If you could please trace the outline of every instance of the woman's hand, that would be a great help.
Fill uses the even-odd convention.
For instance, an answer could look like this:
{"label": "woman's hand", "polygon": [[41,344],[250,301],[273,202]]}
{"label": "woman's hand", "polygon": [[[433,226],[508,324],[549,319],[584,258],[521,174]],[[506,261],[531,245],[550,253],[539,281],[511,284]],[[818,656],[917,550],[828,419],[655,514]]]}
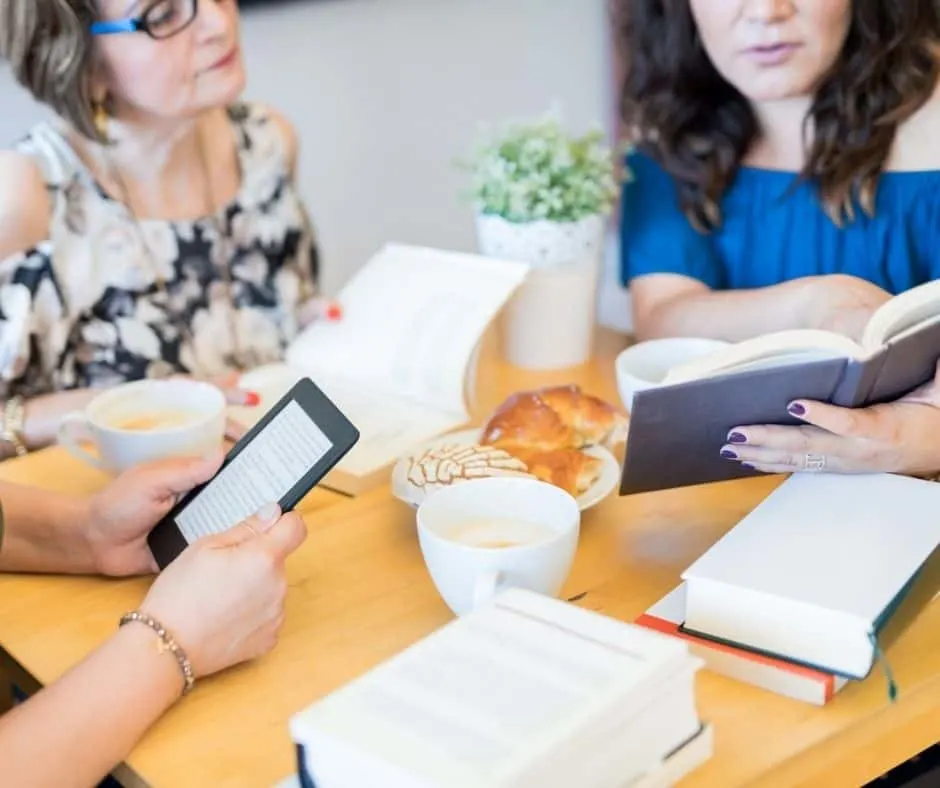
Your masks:
{"label": "woman's hand", "polygon": [[843,408],[808,400],[796,400],[788,408],[789,413],[806,423],[798,426],[776,426],[768,425],[735,427],[729,432],[727,444],[721,448],[721,456],[770,473],[781,473],[806,470],[824,470],[846,473],[887,472],[929,476],[940,471],[940,364],[934,380],[896,402],[857,409]]}
{"label": "woman's hand", "polygon": [[86,520],[80,531],[88,544],[96,570],[105,575],[124,576],[154,572],[157,568],[146,541],[147,534],[166,515],[181,496],[196,486],[212,478],[222,464],[223,454],[221,450],[207,458],[175,459],[138,466],[124,473],[89,499]]}
{"label": "woman's hand", "polygon": [[831,331],[856,340],[860,339],[870,318],[875,311],[892,297],[890,293],[863,279],[849,275],[834,274],[804,279],[807,299],[807,327]]}
{"label": "woman's hand", "polygon": [[223,533],[202,539],[188,548],[158,577],[141,606],[142,610],[163,624],[185,651],[197,676],[208,675],[267,653],[274,647],[284,616],[283,609],[287,585],[284,570],[284,561],[304,540],[306,533],[302,519],[295,512],[282,516],[276,504],[269,504],[251,518]]}

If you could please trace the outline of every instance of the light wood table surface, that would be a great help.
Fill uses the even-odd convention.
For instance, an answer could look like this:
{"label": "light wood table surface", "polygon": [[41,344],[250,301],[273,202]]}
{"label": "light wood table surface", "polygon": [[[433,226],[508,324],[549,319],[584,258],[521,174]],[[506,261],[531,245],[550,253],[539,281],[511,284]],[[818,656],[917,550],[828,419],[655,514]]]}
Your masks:
{"label": "light wood table surface", "polygon": [[[271,786],[290,774],[295,764],[286,721],[299,710],[452,619],[423,567],[412,512],[384,487],[350,500],[322,490],[311,495],[302,506],[309,529],[309,539],[287,563],[290,583],[285,627],[277,649],[265,659],[197,683],[196,690],[155,726],[115,774],[126,784],[159,788]],[[901,690],[898,703],[889,704],[881,674],[845,689],[825,708],[810,707],[702,670],[697,689],[701,717],[715,725],[716,755],[683,783],[691,788],[747,786],[858,786],[940,740],[940,603],[901,616],[886,652]],[[580,548],[564,595],[585,595],[577,603],[629,622],[677,584],[681,572],[776,486],[779,476],[621,498],[614,496],[584,513]],[[48,684],[115,630],[119,615],[137,606],[149,581],[8,576],[0,578],[0,644],[21,681]],[[593,364],[561,374],[534,374],[511,369],[491,353],[484,354],[480,375],[480,415],[514,390],[554,382],[578,381],[590,391],[617,401],[611,365],[624,340],[602,334]],[[104,479],[54,449],[0,465],[0,478],[60,489],[92,490]],[[844,555],[833,557],[833,571],[852,556],[849,544]]]}

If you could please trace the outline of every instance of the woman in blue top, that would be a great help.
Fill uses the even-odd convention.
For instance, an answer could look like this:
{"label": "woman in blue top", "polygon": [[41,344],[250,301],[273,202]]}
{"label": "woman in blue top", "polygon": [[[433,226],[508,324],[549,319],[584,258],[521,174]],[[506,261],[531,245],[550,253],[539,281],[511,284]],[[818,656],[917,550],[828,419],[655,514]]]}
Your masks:
{"label": "woman in blue top", "polygon": [[[634,0],[622,3],[621,36],[627,67],[621,107],[635,150],[628,160],[634,176],[624,189],[622,212],[622,279],[631,289],[635,330],[640,339],[669,336],[706,336],[736,341],[767,332],[795,328],[824,328],[857,337],[873,311],[893,295],[940,274],[940,149],[931,135],[939,132],[940,12],[931,0]],[[919,445],[940,431],[940,401],[931,385],[903,402],[852,412],[806,401],[791,403],[790,412],[805,419],[807,427],[746,426],[732,430],[724,455],[770,471],[801,469],[812,456],[812,466],[844,471],[883,470],[928,473],[940,470],[940,449]]]}

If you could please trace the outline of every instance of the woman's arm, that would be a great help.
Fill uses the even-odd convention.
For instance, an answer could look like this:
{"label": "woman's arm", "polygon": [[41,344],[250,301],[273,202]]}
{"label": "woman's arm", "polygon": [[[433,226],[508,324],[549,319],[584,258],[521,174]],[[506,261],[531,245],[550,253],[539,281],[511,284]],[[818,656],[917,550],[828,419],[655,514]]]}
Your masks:
{"label": "woman's arm", "polygon": [[128,754],[145,732],[180,696],[183,686],[182,674],[175,658],[168,650],[160,654],[156,634],[144,625],[132,624],[121,628],[100,648],[60,679],[0,719],[0,760],[6,780],[12,785],[48,786],[54,788],[94,785]]}
{"label": "woman's arm", "polygon": [[2,522],[0,537],[0,572],[91,573],[97,571],[94,553],[89,538],[88,499],[51,492],[37,495],[35,490],[8,483],[0,483],[0,502]]}
{"label": "woman's arm", "polygon": [[[127,755],[141,736],[180,696],[185,684],[180,664],[172,652],[160,648],[161,640],[149,626],[134,622],[121,628],[74,669],[0,720],[0,756],[5,784],[57,788],[94,785]],[[284,561],[305,539],[305,527],[296,512],[282,516],[279,508],[272,504],[228,531],[201,539],[189,547],[157,578],[139,609],[163,625],[183,650],[197,679],[266,653],[274,647],[283,619],[286,588]],[[151,477],[117,483],[131,493],[149,487],[151,496],[161,497],[168,489],[164,466]],[[106,517],[124,519],[125,497],[122,491],[101,513]],[[151,525],[155,521],[151,513],[144,515]]]}
{"label": "woman's arm", "polygon": [[51,205],[41,172],[29,157],[13,151],[0,151],[0,261],[20,251],[34,247],[48,236]]}
{"label": "woman's arm", "polygon": [[813,328],[833,331],[857,339],[874,311],[892,296],[866,281],[848,275],[835,275],[804,277],[764,288],[730,291],[715,291],[691,277],[673,274],[650,274],[633,279],[631,283],[634,329],[639,340],[672,336],[693,336],[738,341],[774,331]]}

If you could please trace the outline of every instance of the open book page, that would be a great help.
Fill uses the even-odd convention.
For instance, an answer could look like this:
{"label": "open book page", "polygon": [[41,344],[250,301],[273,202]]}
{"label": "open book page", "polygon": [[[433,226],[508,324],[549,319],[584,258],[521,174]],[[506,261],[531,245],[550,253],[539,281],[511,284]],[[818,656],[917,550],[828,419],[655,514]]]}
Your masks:
{"label": "open book page", "polygon": [[867,324],[860,344],[869,351],[874,351],[891,340],[897,339],[940,321],[940,280],[934,280],[899,294],[881,306],[872,316]]}
{"label": "open book page", "polygon": [[339,323],[316,323],[304,331],[287,350],[287,363],[300,371],[327,379],[355,380],[365,389],[391,394],[466,418],[465,381],[473,355],[489,324],[525,277],[529,267],[525,264],[418,247],[388,245],[370,260],[338,295],[345,315]]}
{"label": "open book page", "polygon": [[[413,776],[408,785],[461,786],[502,786],[528,784],[512,780],[532,763],[544,760],[573,737],[607,718],[612,709],[629,717],[633,692],[660,682],[689,660],[684,644],[674,650],[674,639],[660,638],[611,620],[616,629],[612,637],[602,616],[575,609],[571,616],[559,617],[534,605],[512,603],[510,591],[504,605],[497,602],[450,624],[291,720],[293,738],[310,750],[310,763],[318,764],[319,741],[340,741],[355,761],[372,756],[390,765],[388,769]],[[565,604],[545,598],[554,607]]]}
{"label": "open book page", "polygon": [[668,372],[663,381],[666,386],[726,374],[787,366],[834,358],[863,358],[866,354],[860,345],[847,337],[826,331],[811,329],[799,329],[771,333],[730,345],[704,357],[675,367]]}
{"label": "open book page", "polygon": [[[419,444],[464,425],[467,421],[464,416],[424,405],[408,399],[364,386],[357,381],[335,379],[312,375],[315,382],[360,431],[360,440],[338,464],[341,469],[356,476],[363,476],[381,468]],[[253,426],[302,376],[301,372],[283,364],[262,367],[245,374],[240,380],[241,387],[259,394],[261,401],[257,407],[229,407],[229,417],[247,427]]]}

